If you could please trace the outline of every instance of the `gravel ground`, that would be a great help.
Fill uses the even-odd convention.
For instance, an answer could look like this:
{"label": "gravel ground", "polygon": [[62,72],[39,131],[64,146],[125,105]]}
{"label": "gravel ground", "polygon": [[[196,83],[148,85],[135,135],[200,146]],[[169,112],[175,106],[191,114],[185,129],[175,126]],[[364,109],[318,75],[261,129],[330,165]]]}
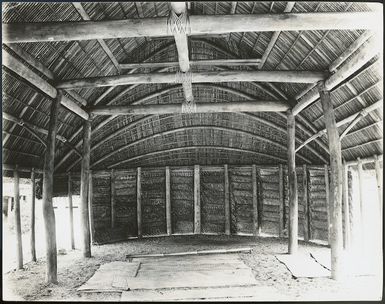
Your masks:
{"label": "gravel ground", "polygon": [[[254,247],[251,254],[244,253],[240,254],[241,259],[252,269],[258,285],[275,287],[280,293],[279,297],[288,300],[310,300],[367,299],[378,300],[382,284],[382,277],[362,277],[347,281],[336,282],[327,278],[310,279],[306,278],[294,279],[286,267],[275,258],[273,254],[282,254],[287,252],[287,239],[269,238],[260,238],[240,236],[217,236],[201,235],[197,236],[179,236],[137,239],[123,242],[92,247],[92,258],[84,259],[79,250],[70,251],[66,254],[58,256],[58,285],[48,285],[44,282],[45,262],[40,258],[37,263],[27,263],[24,270],[8,272],[3,278],[4,299],[15,299],[31,301],[61,301],[65,300],[78,301],[118,301],[121,293],[80,293],[75,290],[89,279],[101,264],[113,261],[124,261],[127,254],[160,253],[168,253],[195,250],[233,248],[249,246]],[[329,251],[330,249],[324,246],[300,242],[300,251]]]}

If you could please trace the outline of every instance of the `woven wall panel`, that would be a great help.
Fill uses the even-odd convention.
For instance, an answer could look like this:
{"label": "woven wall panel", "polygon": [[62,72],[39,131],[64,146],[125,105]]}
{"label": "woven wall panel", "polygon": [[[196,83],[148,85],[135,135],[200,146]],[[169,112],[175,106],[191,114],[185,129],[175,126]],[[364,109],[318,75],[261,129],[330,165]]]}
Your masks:
{"label": "woven wall panel", "polygon": [[136,183],[136,179],[137,175],[136,170],[124,170],[126,171],[115,172],[114,176],[115,184],[115,212],[116,216],[115,221],[116,228],[121,229],[126,236],[137,236],[137,206]]}
{"label": "woven wall panel", "polygon": [[251,167],[235,167],[229,169],[230,197],[231,229],[231,233],[253,233],[253,210],[252,187],[252,172]]}
{"label": "woven wall panel", "polygon": [[201,192],[201,227],[203,233],[225,233],[225,217],[224,194],[224,169],[211,170],[206,170],[203,168],[201,168],[200,182]]}
{"label": "woven wall panel", "polygon": [[94,226],[94,234],[93,239],[94,243],[103,243],[107,241],[113,240],[118,238],[118,236],[110,231],[111,227],[111,183],[110,174],[106,174],[104,175],[97,175],[92,177],[93,194],[92,201],[92,207]]}
{"label": "woven wall panel", "polygon": [[193,233],[194,217],[194,172],[193,168],[182,168],[180,169],[170,169],[170,179],[171,187],[170,192],[171,202],[172,224],[172,229],[173,233]]}
{"label": "woven wall panel", "polygon": [[262,210],[259,212],[262,212],[262,233],[266,233],[278,236],[279,234],[279,222],[280,218],[279,209],[280,202],[279,191],[279,167],[273,168],[258,168],[257,170],[258,172],[259,198],[262,202]]}
{"label": "woven wall panel", "polygon": [[68,194],[68,176],[54,176],[53,185],[53,190],[54,196],[67,196]]}
{"label": "woven wall panel", "polygon": [[327,241],[328,239],[328,218],[327,220],[328,212],[327,208],[326,195],[325,176],[324,169],[313,169],[309,168],[309,182],[308,187],[309,191],[308,193],[310,202],[309,203],[310,212],[311,232],[311,239],[315,239]]}
{"label": "woven wall panel", "polygon": [[166,216],[165,185],[165,168],[155,169],[151,169],[143,168],[141,177],[142,203],[142,231],[143,235],[158,235],[166,233]]}

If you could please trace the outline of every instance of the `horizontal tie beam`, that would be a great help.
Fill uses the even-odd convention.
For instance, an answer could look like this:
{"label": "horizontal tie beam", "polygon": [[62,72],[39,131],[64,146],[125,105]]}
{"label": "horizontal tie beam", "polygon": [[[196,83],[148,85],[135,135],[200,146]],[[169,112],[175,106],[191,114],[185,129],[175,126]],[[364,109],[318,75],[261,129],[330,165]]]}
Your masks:
{"label": "horizontal tie beam", "polygon": [[[191,73],[191,79],[192,83],[241,82],[274,82],[297,83],[311,83],[326,79],[326,75],[324,72],[314,71],[210,71],[208,72],[197,72]],[[135,74],[112,76],[85,78],[58,81],[56,88],[61,89],[71,89],[89,87],[93,87],[116,86],[132,84],[145,84],[152,83],[156,84],[163,83],[180,83],[182,76],[177,73],[150,73],[148,74]]]}
{"label": "horizontal tie beam", "polygon": [[[342,30],[373,29],[381,27],[378,23],[382,16],[381,12],[324,12],[320,13],[290,13],[278,14],[224,15],[194,15],[189,17],[191,31],[188,35],[223,34],[237,32],[259,32],[321,30]],[[173,36],[167,31],[167,17],[156,18],[98,21],[66,22],[24,23],[2,24],[2,33],[3,43],[39,42],[46,41],[65,41],[138,37],[156,37]]]}
{"label": "horizontal tie beam", "polygon": [[[196,103],[195,112],[197,113],[220,112],[283,112],[289,109],[288,103],[281,101],[249,101],[245,102],[214,103]],[[129,105],[107,106],[98,106],[91,108],[89,113],[95,115],[141,115],[162,114],[183,113],[182,104],[155,104],[153,105]]]}

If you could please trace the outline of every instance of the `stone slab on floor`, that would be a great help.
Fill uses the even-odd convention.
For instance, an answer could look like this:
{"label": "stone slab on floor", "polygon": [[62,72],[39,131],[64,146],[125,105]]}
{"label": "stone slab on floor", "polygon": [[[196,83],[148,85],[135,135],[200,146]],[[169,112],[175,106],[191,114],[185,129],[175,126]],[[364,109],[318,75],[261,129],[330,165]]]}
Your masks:
{"label": "stone slab on floor", "polygon": [[330,277],[331,274],[329,270],[324,267],[316,261],[309,254],[297,253],[299,254],[288,255],[290,254],[276,255],[277,259],[286,266],[291,273],[293,277],[298,278],[309,278],[326,277]]}

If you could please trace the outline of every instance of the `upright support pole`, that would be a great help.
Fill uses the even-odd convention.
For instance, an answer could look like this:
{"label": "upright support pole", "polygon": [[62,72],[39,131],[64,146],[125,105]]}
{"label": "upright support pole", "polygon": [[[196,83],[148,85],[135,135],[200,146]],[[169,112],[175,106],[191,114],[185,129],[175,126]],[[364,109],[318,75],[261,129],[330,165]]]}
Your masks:
{"label": "upright support pole", "polygon": [[170,235],[172,234],[172,230],[171,211],[171,191],[170,186],[171,180],[170,173],[170,169],[167,165],[166,167],[165,176],[166,177],[165,181],[166,185],[166,222],[167,234]]}
{"label": "upright support pole", "polygon": [[71,249],[73,250],[75,249],[74,230],[73,210],[72,189],[72,179],[70,171],[68,174],[68,191],[69,215],[70,233]]}
{"label": "upright support pole", "polygon": [[137,170],[137,223],[138,237],[141,237],[142,235],[142,207],[141,209],[142,201],[141,180],[141,167],[138,167]]}
{"label": "upright support pole", "polygon": [[89,211],[90,233],[90,241],[91,245],[93,243],[94,231],[94,226],[93,207],[93,187],[92,176],[92,172],[90,169],[89,174],[89,183],[88,202]]}
{"label": "upright support pole", "polygon": [[303,165],[303,196],[304,216],[304,239],[305,241],[309,241],[310,237],[309,217],[309,213],[308,206],[309,208],[308,201],[308,181],[307,166],[305,165]]}
{"label": "upright support pole", "polygon": [[115,211],[115,182],[114,169],[111,169],[111,176],[110,180],[111,194],[110,202],[111,206],[111,228],[115,228],[115,216],[116,218]]}
{"label": "upright support pole", "polygon": [[43,187],[42,191],[43,207],[43,214],[45,227],[46,243],[46,283],[57,283],[57,252],[56,237],[55,216],[53,206],[53,177],[54,167],[55,147],[57,131],[58,117],[58,109],[63,97],[63,91],[59,90],[56,98],[52,100],[47,140],[47,146],[45,154],[43,178]]}
{"label": "upright support pole", "polygon": [[284,198],[283,171],[283,167],[281,163],[279,166],[279,237],[283,237],[284,223]]}
{"label": "upright support pole", "polygon": [[200,193],[200,166],[195,164],[194,169],[194,234],[200,234],[201,232],[201,214]]}
{"label": "upright support pole", "polygon": [[357,163],[358,178],[359,196],[359,206],[360,206],[359,210],[360,217],[359,221],[360,223],[359,227],[360,231],[360,247],[362,250],[363,246],[365,233],[364,234],[365,227],[364,220],[363,201],[364,201],[363,196],[364,196],[363,181],[363,176],[362,161],[358,156]]}
{"label": "upright support pole", "polygon": [[325,164],[324,167],[324,173],[325,185],[326,199],[325,197],[326,203],[327,216],[328,234],[328,242],[330,245],[331,227],[331,214],[330,195],[330,191],[329,170],[328,165]]}
{"label": "upright support pole", "polygon": [[378,193],[379,212],[380,216],[382,213],[383,196],[382,185],[383,181],[382,178],[382,174],[378,157],[379,156],[375,155],[375,165],[376,177]]}
{"label": "upright support pole", "polygon": [[89,201],[88,203],[89,186],[90,157],[91,128],[91,120],[85,120],[83,127],[83,156],[81,164],[81,178],[80,197],[81,203],[80,201],[81,222],[80,220],[82,235],[82,251],[84,257],[91,257],[91,246],[90,233],[89,210]]}
{"label": "upright support pole", "polygon": [[298,249],[298,201],[297,180],[295,164],[295,118],[292,112],[288,110],[287,115],[288,143],[288,172],[289,194],[289,243],[288,250],[289,254],[293,254],[297,253]]}
{"label": "upright support pole", "polygon": [[348,168],[345,163],[343,166],[343,187],[342,191],[343,191],[342,199],[343,197],[344,215],[345,228],[344,231],[344,248],[345,250],[349,249],[350,245],[350,212],[349,203],[348,182]]}
{"label": "upright support pole", "polygon": [[331,250],[331,275],[333,279],[340,279],[342,273],[341,268],[341,254],[343,246],[342,233],[342,168],[341,145],[338,130],[336,124],[334,112],[330,96],[330,92],[326,90],[324,82],[319,82],[318,87],[323,110],[328,139],[330,155],[330,160],[331,178],[330,189],[332,201],[331,202],[331,236],[330,240]]}
{"label": "upright support pole", "polygon": [[229,179],[228,166],[226,163],[224,166],[224,193],[225,213],[225,233],[226,235],[230,235],[231,233],[231,224],[230,205],[230,196]]}
{"label": "upright support pole", "polygon": [[23,255],[22,244],[21,225],[20,204],[20,195],[19,178],[19,174],[17,164],[16,167],[14,171],[14,198],[15,206],[14,204],[15,216],[15,222],[16,236],[17,258],[17,268],[19,269],[23,269]]}
{"label": "upright support pole", "polygon": [[257,190],[258,192],[257,185],[257,172],[256,165],[253,164],[252,167],[252,190],[253,210],[253,234],[254,236],[259,235],[260,231],[259,230],[260,223],[258,221],[258,214],[259,212],[258,207],[258,203]]}
{"label": "upright support pole", "polygon": [[36,263],[36,255],[35,236],[35,170],[36,169],[32,168],[31,173],[31,182],[32,186],[31,201],[31,226],[30,230],[31,230],[30,240],[31,260]]}

